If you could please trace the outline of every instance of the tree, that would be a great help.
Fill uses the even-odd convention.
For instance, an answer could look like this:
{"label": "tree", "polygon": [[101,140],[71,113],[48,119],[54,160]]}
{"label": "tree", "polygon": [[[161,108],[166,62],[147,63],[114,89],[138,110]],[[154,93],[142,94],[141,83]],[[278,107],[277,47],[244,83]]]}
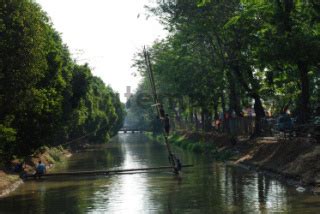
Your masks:
{"label": "tree", "polygon": [[[267,1],[258,2],[249,0],[218,1],[214,0],[194,1],[173,1],[161,1],[155,8],[148,8],[151,13],[159,17],[164,26],[169,32],[169,36],[164,40],[156,41],[150,49],[157,87],[160,94],[164,94],[163,101],[179,121],[184,114],[184,120],[197,121],[199,112],[201,116],[203,127],[212,120],[213,113],[216,118],[219,111],[226,112],[234,112],[240,117],[243,107],[251,106],[252,100],[256,115],[255,136],[261,134],[260,122],[265,116],[265,109],[281,112],[289,109],[302,122],[307,122],[313,107],[315,108],[319,95],[319,60],[318,56],[320,52],[319,37],[319,5],[313,1],[295,1],[291,0]],[[137,54],[136,65],[144,76],[145,69],[143,62],[142,54]]]}
{"label": "tree", "polygon": [[78,65],[72,60],[67,47],[63,43],[59,33],[55,31],[48,17],[34,1],[28,0],[14,0],[6,1],[0,0],[0,124],[0,162],[10,159],[13,154],[21,156],[28,155],[41,146],[59,145],[73,139],[91,134],[91,139],[100,142],[107,142],[110,137],[116,134],[122,123],[125,113],[118,96],[98,78],[93,76],[88,64]]}

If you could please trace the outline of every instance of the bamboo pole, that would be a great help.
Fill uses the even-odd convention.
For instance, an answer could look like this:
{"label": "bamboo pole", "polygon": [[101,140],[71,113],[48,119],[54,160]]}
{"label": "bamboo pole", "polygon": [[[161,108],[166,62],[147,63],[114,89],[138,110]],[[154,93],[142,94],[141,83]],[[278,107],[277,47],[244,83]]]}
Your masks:
{"label": "bamboo pole", "polygon": [[[135,172],[152,171],[168,169],[172,169],[172,166],[159,166],[161,167],[142,168],[129,169],[111,170],[107,170],[89,171],[85,171],[71,172],[51,173],[41,175],[41,177],[54,177],[73,176],[87,176],[106,175],[112,175],[124,173],[129,172]],[[33,174],[29,174],[25,175],[25,178],[33,178],[36,176]],[[189,168],[194,166],[192,165],[184,165],[181,167],[185,168]]]}
{"label": "bamboo pole", "polygon": [[[158,97],[154,80],[154,76],[151,64],[150,55],[144,46],[144,53],[145,61],[147,68],[147,73],[149,78],[151,90],[153,95],[153,97],[155,104],[154,106],[156,107],[158,116],[159,118],[161,117],[160,112],[160,101]],[[168,137],[165,132],[164,123],[163,125],[164,121],[162,120],[161,120],[163,127],[163,135],[165,140],[165,144],[169,154],[169,161],[174,171],[177,173],[176,168],[176,161],[168,141]]]}

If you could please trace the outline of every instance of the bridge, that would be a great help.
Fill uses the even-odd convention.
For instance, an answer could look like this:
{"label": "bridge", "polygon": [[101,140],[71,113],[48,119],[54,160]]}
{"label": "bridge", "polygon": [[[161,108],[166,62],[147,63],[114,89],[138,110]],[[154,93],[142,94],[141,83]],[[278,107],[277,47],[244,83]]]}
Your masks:
{"label": "bridge", "polygon": [[149,130],[144,128],[138,127],[139,128],[135,127],[122,127],[119,131],[119,132],[128,133],[128,132],[135,133],[142,133],[147,131],[151,131]]}

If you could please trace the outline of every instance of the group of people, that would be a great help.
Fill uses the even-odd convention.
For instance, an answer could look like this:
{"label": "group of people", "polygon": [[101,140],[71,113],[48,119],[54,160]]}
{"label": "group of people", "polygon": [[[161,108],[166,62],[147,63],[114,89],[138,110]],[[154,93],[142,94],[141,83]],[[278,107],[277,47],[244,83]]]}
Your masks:
{"label": "group of people", "polygon": [[[40,160],[39,160],[37,165],[35,169],[35,173],[33,175],[34,178],[38,178],[38,179],[46,173],[46,165]],[[16,164],[14,168],[14,172],[19,173],[20,173],[20,177],[23,179],[26,179],[27,177],[27,172],[25,170],[25,163],[23,162]]]}

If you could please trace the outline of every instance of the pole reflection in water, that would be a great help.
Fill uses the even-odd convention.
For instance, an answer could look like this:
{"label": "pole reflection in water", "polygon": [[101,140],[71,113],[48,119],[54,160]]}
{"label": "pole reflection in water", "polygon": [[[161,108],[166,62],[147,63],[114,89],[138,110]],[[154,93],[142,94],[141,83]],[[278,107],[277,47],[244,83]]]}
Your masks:
{"label": "pole reflection in water", "polygon": [[[255,213],[320,213],[320,198],[306,193],[299,193],[295,191],[295,187],[289,187],[278,181],[257,173],[219,163],[212,162],[207,158],[177,149],[178,155],[185,164],[195,164],[194,168],[184,169],[181,178],[174,177],[171,171],[136,174],[129,174],[106,177],[86,177],[50,179],[39,182],[31,181],[23,185],[8,197],[0,200],[0,213],[131,213]],[[168,165],[167,152],[164,145],[152,142],[140,134],[120,134],[108,145],[91,149],[75,155],[65,164],[56,170],[63,171],[114,169],[121,169],[153,167]]]}

